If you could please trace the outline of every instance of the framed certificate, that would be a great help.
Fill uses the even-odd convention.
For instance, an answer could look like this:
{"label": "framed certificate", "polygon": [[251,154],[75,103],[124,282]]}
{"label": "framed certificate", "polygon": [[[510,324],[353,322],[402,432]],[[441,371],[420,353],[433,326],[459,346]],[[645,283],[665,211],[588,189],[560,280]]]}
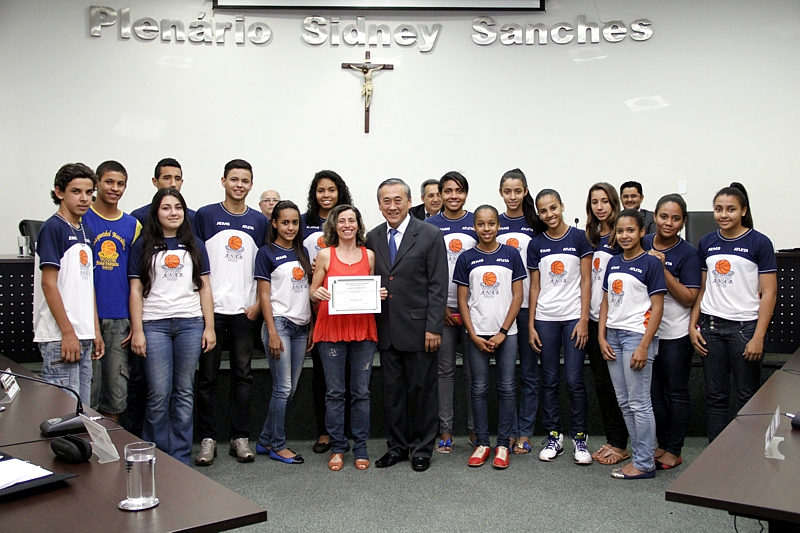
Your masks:
{"label": "framed certificate", "polygon": [[331,299],[329,303],[329,315],[381,313],[380,286],[381,280],[380,276],[335,276],[328,279],[329,284],[328,289],[331,294]]}

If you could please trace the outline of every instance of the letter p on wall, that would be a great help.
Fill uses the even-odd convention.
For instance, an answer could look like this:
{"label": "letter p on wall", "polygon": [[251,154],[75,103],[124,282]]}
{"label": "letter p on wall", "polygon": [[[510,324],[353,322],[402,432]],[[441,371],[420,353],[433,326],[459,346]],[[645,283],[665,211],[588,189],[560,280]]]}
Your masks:
{"label": "letter p on wall", "polygon": [[118,15],[116,11],[110,7],[100,6],[89,6],[90,24],[90,35],[94,37],[101,37],[101,27],[114,26],[118,20]]}

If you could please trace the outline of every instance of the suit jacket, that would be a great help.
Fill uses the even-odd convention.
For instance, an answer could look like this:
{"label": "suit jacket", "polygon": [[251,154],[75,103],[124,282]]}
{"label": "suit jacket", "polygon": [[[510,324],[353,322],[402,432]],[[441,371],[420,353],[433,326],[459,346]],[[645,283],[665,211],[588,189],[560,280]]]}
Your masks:
{"label": "suit jacket", "polygon": [[390,294],[382,303],[382,312],[376,316],[379,350],[387,350],[391,346],[400,351],[425,351],[425,332],[442,334],[448,287],[449,276],[444,241],[439,229],[412,216],[397,253],[394,265],[390,264],[388,247],[387,226],[385,222],[372,229],[367,236],[367,247],[375,253],[375,274],[381,276],[382,285]]}
{"label": "suit jacket", "polygon": [[644,222],[644,227],[647,234],[651,234],[656,233],[656,229],[657,229],[654,218],[654,213],[641,208],[641,212],[643,216]]}
{"label": "suit jacket", "polygon": [[420,220],[425,220],[426,216],[425,204],[423,203],[416,206],[411,207],[409,212],[412,216]]}

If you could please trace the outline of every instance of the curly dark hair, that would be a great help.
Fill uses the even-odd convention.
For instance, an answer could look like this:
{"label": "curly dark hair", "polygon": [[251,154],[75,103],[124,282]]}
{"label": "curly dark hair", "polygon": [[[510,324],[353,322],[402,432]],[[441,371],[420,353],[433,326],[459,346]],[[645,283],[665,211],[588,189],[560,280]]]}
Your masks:
{"label": "curly dark hair", "polygon": [[339,204],[330,211],[323,228],[324,239],[327,245],[333,247],[338,246],[339,239],[336,227],[338,215],[347,210],[352,210],[356,216],[357,224],[358,228],[356,232],[356,246],[365,246],[366,242],[366,232],[362,217],[359,210],[354,206],[346,204]]}
{"label": "curly dark hair", "polygon": [[349,189],[343,179],[335,172],[331,170],[323,170],[316,173],[309,187],[307,209],[305,216],[306,225],[313,226],[319,225],[320,220],[319,211],[319,205],[316,198],[316,190],[319,183],[322,179],[328,179],[332,181],[336,187],[338,195],[336,206],[344,204],[352,205],[352,198]]}
{"label": "curly dark hair", "polygon": [[65,192],[68,185],[73,179],[86,178],[91,179],[95,187],[97,183],[97,178],[93,170],[83,163],[70,163],[62,166],[55,175],[54,182],[54,188],[50,193],[51,198],[56,205],[60,205],[61,201],[55,193],[55,189],[59,189],[61,192]]}

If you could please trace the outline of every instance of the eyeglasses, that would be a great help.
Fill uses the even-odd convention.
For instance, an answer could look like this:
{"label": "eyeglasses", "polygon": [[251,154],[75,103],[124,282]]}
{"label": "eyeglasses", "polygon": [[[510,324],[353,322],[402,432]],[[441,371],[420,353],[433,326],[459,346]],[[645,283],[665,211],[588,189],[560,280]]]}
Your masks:
{"label": "eyeglasses", "polygon": [[280,200],[278,199],[274,199],[266,198],[268,199],[263,199],[258,203],[273,203],[277,204]]}

